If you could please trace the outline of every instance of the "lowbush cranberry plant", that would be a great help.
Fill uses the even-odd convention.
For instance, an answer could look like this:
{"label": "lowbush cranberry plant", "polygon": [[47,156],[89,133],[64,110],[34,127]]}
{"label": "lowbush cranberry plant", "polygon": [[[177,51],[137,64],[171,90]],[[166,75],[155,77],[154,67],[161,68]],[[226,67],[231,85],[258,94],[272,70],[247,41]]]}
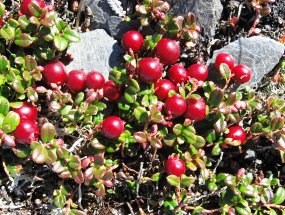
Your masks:
{"label": "lowbush cranberry plant", "polygon": [[[246,159],[247,151],[264,152],[269,148],[275,152],[274,162],[278,163],[279,168],[285,161],[285,153],[284,100],[274,95],[265,99],[259,98],[252,89],[244,85],[252,78],[251,69],[245,65],[236,65],[235,59],[228,53],[219,53],[215,62],[216,71],[210,71],[204,62],[188,63],[181,59],[182,49],[199,41],[199,28],[196,24],[194,15],[190,13],[185,17],[172,17],[168,14],[169,4],[165,1],[151,0],[143,1],[136,7],[138,16],[142,24],[140,31],[132,30],[125,33],[122,38],[121,44],[126,53],[122,64],[112,69],[108,81],[97,71],[86,71],[79,69],[68,72],[61,60],[69,43],[79,41],[79,35],[52,10],[39,1],[22,1],[21,12],[18,17],[7,17],[4,4],[0,3],[0,16],[5,21],[0,30],[0,137],[2,160],[7,175],[18,173],[29,163],[48,165],[58,175],[59,187],[54,192],[53,204],[68,214],[82,214],[87,203],[81,202],[81,186],[89,187],[99,196],[107,196],[115,201],[128,202],[128,208],[132,213],[136,208],[140,213],[185,214],[277,214],[284,213],[285,188],[281,170],[262,169],[253,172],[246,160],[239,163],[244,166],[234,167],[236,156],[239,160]],[[7,155],[17,157],[20,168],[13,168]],[[209,72],[220,78],[215,82],[210,79]],[[233,85],[243,84],[243,88],[233,91]],[[75,202],[74,194],[78,191],[79,209]],[[144,32],[154,32],[151,36]]]}

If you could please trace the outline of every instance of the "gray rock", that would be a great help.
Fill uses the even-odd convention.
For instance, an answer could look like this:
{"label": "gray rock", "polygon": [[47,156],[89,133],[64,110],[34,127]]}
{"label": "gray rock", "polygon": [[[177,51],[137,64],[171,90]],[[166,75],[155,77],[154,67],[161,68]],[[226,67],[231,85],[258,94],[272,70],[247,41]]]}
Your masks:
{"label": "gray rock", "polygon": [[221,17],[223,7],[220,0],[178,0],[180,1],[174,0],[169,1],[173,4],[172,10],[175,15],[185,15],[190,12],[192,12],[196,15],[198,23],[204,28],[206,33],[211,37],[213,37],[215,33],[215,28],[218,22],[218,21]]}
{"label": "gray rock", "polygon": [[251,85],[251,86],[261,81],[262,78],[271,71],[277,64],[284,53],[285,49],[284,45],[272,39],[260,36],[255,36],[248,38],[241,38],[233,42],[219,50],[216,50],[213,55],[213,58],[206,63],[210,66],[210,74],[215,72],[212,66],[218,53],[221,52],[226,52],[231,54],[235,59],[236,64],[243,64],[251,68],[253,73],[250,82],[246,84]]}
{"label": "gray rock", "polygon": [[110,34],[113,38],[120,39],[122,34],[127,31],[138,27],[138,22],[127,22],[123,21],[123,17],[126,12],[129,11],[130,6],[126,0],[86,0],[84,4],[90,7],[91,8],[93,17],[91,21],[91,30],[98,29],[105,29],[109,35]]}
{"label": "gray rock", "polygon": [[103,74],[105,78],[107,78],[111,69],[115,66],[117,66],[121,63],[123,51],[116,41],[106,33],[106,31],[102,29],[99,29],[92,31],[81,34],[81,41],[78,43],[73,43],[68,49],[67,53],[71,53],[74,59],[67,67],[68,71],[75,69],[83,69],[87,71],[93,70],[97,70]]}

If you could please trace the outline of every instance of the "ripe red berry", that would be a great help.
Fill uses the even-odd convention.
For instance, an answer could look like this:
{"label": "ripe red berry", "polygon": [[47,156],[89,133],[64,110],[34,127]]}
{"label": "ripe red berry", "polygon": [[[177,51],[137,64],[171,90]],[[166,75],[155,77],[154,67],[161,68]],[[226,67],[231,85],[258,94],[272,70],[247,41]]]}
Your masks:
{"label": "ripe red berry", "polygon": [[157,81],[161,78],[163,70],[163,68],[158,59],[154,58],[146,57],[148,58],[143,58],[139,61],[138,66],[138,76],[139,80],[145,83],[153,83]]}
{"label": "ripe red berry", "polygon": [[131,50],[135,53],[139,51],[142,48],[144,41],[142,34],[140,32],[132,30],[131,30],[127,32],[122,36],[122,40],[121,42],[123,47],[125,51],[129,51],[129,49],[133,49]]}
{"label": "ripe red berry", "polygon": [[237,125],[235,125],[230,127],[229,126],[229,131],[227,135],[226,134],[226,138],[231,138],[233,141],[236,140],[241,142],[241,144],[245,143],[247,136],[246,138],[246,134],[243,128]]}
{"label": "ripe red berry", "polygon": [[109,116],[103,120],[102,127],[102,134],[106,137],[111,139],[115,139],[119,137],[124,131],[124,126],[125,122],[120,118],[117,116]]}
{"label": "ripe red berry", "polygon": [[104,97],[110,101],[115,101],[119,99],[121,95],[121,86],[115,84],[114,81],[111,80],[107,81],[104,85],[103,89],[103,93]]}
{"label": "ripe red berry", "polygon": [[165,170],[168,175],[177,175],[175,176],[179,177],[186,172],[186,166],[184,162],[176,156],[169,156],[167,160],[165,162]]}
{"label": "ripe red berry", "polygon": [[216,69],[219,70],[220,65],[223,63],[227,64],[230,69],[232,69],[234,67],[235,61],[232,55],[229,54],[224,52],[220,52],[216,57],[215,64]]}
{"label": "ripe red berry", "polygon": [[179,95],[174,95],[172,96],[167,98],[165,102],[164,107],[165,112],[174,118],[178,117],[184,114],[184,113],[186,109],[186,101]]}
{"label": "ripe red berry", "polygon": [[188,75],[187,71],[183,66],[182,64],[175,64],[171,66],[168,70],[167,75],[170,80],[175,84],[181,83],[186,81],[188,77]]}
{"label": "ripe red berry", "polygon": [[44,0],[23,0],[21,1],[20,10],[21,14],[28,16],[32,16],[32,14],[29,8],[31,3],[33,2],[35,4],[39,7],[42,8],[42,9],[46,7],[46,5]]}
{"label": "ripe red berry", "polygon": [[63,85],[66,82],[67,76],[65,65],[62,62],[58,61],[54,61],[49,63],[44,66],[43,75],[44,79],[48,85],[55,84],[56,84],[59,86]]}
{"label": "ripe red berry", "polygon": [[187,70],[188,71],[188,75],[191,77],[196,79],[200,81],[205,81],[208,77],[208,67],[206,65],[200,64],[194,64],[190,66],[189,66]]}
{"label": "ripe red berry", "polygon": [[178,43],[177,42],[177,41],[166,38],[162,38],[157,44],[155,48],[155,56],[160,59],[160,62],[166,65],[169,65],[173,64],[178,61],[178,60],[180,56],[180,48]]}
{"label": "ripe red berry", "polygon": [[14,108],[13,111],[19,114],[21,120],[23,119],[27,119],[32,121],[36,121],[38,117],[38,114],[37,107],[33,105],[32,104],[27,102],[23,102],[21,106],[18,108]]}
{"label": "ripe red berry", "polygon": [[69,72],[67,79],[67,85],[70,91],[74,93],[77,93],[82,91],[86,88],[85,87],[86,74],[84,70],[71,70],[73,71]]}
{"label": "ripe red berry", "polygon": [[198,121],[205,119],[206,117],[207,108],[205,100],[201,97],[199,98],[191,98],[186,101],[187,104],[185,114],[184,113],[185,118],[187,118],[191,120]]}
{"label": "ripe red berry", "polygon": [[240,64],[236,66],[232,69],[232,75],[233,75],[232,77],[233,81],[239,84],[242,84],[248,82],[251,78],[251,76],[252,72],[250,68],[242,64]]}
{"label": "ripe red berry", "polygon": [[161,79],[159,80],[154,84],[155,94],[159,100],[164,101],[168,96],[168,94],[170,90],[174,90],[175,92],[175,88],[176,88],[174,84],[170,81],[166,79]]}
{"label": "ripe red berry", "polygon": [[35,121],[30,120],[26,119],[21,119],[19,124],[15,130],[14,132],[14,136],[17,143],[25,144],[29,144],[33,142],[33,141],[37,141],[39,136],[39,130],[38,126]]}
{"label": "ripe red berry", "polygon": [[86,87],[90,89],[94,89],[95,90],[103,88],[103,87],[105,83],[105,79],[103,75],[99,72],[95,71],[91,71],[87,74],[86,81]]}

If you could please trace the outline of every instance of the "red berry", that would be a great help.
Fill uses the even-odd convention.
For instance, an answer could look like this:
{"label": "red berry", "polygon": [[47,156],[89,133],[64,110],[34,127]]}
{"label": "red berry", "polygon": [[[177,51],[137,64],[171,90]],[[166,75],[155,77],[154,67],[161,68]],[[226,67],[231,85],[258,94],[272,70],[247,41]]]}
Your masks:
{"label": "red berry", "polygon": [[73,71],[69,72],[67,79],[67,85],[70,91],[74,93],[77,93],[82,91],[86,88],[85,87],[86,74],[84,70],[71,70]]}
{"label": "red berry", "polygon": [[219,70],[220,65],[223,63],[227,64],[230,69],[232,69],[233,68],[235,63],[234,61],[235,61],[232,55],[229,54],[224,52],[220,52],[216,57],[215,64],[216,69]]}
{"label": "red berry", "polygon": [[206,65],[200,64],[194,64],[187,68],[188,74],[189,76],[196,79],[200,81],[205,81],[208,77],[208,67]]}
{"label": "red berry", "polygon": [[115,101],[119,99],[121,95],[121,86],[117,85],[111,80],[107,81],[104,85],[103,89],[103,93],[104,97],[108,99],[110,101]]}
{"label": "red berry", "polygon": [[239,84],[242,84],[248,82],[251,78],[251,76],[252,72],[250,68],[242,64],[240,64],[236,66],[232,69],[232,72],[233,76],[232,77],[233,81]]}
{"label": "red berry", "polygon": [[125,122],[120,118],[116,116],[110,116],[103,120],[102,127],[102,134],[106,137],[111,139],[115,139],[119,137],[124,131],[124,124]]}
{"label": "red berry", "polygon": [[30,120],[26,119],[21,119],[19,124],[15,130],[14,133],[14,135],[16,142],[23,144],[29,144],[33,142],[33,141],[37,141],[39,136],[39,130],[38,126],[35,121]]}
{"label": "red berry", "polygon": [[155,56],[160,59],[160,62],[166,65],[169,65],[173,64],[178,61],[178,60],[180,56],[180,48],[178,43],[177,42],[177,41],[166,38],[162,38],[157,44],[155,48]]}
{"label": "red berry", "polygon": [[188,75],[187,71],[183,66],[182,64],[175,64],[169,68],[167,74],[168,78],[175,84],[181,83],[186,81],[188,77]]}
{"label": "red berry", "polygon": [[171,97],[169,97],[167,98],[164,105],[164,109],[166,113],[170,115],[174,118],[178,117],[184,114],[184,113],[186,109],[186,101],[179,95],[175,95]]}
{"label": "red berry", "polygon": [[235,125],[230,127],[229,126],[229,131],[227,135],[226,134],[226,138],[231,138],[233,141],[236,140],[241,142],[241,144],[245,143],[247,136],[246,138],[246,134],[243,128],[237,125]]}
{"label": "red berry", "polygon": [[125,51],[129,51],[129,49],[133,49],[131,50],[135,53],[139,51],[142,48],[144,41],[142,34],[140,32],[132,30],[131,30],[127,32],[122,36],[122,40],[121,42],[123,47]]}
{"label": "red berry", "polygon": [[28,16],[32,16],[32,14],[29,8],[29,6],[32,2],[42,9],[46,7],[46,5],[44,1],[42,0],[23,0],[21,1],[20,10],[21,14]]}
{"label": "red berry", "polygon": [[91,71],[87,74],[86,81],[86,87],[90,89],[94,89],[95,90],[103,88],[103,87],[105,83],[105,79],[103,75],[99,72],[95,71]]}
{"label": "red berry", "polygon": [[57,84],[59,86],[63,85],[66,82],[67,76],[65,65],[62,62],[58,61],[54,61],[49,63],[44,66],[43,75],[44,78],[47,84],[50,85],[53,83],[53,84]]}
{"label": "red berry", "polygon": [[199,98],[191,98],[186,101],[187,104],[185,114],[184,113],[185,118],[187,118],[191,120],[198,121],[205,119],[206,117],[207,108],[205,100],[201,97]]}
{"label": "red berry", "polygon": [[154,84],[155,94],[159,100],[164,101],[168,96],[168,94],[170,90],[174,90],[175,92],[175,88],[176,88],[174,84],[170,81],[166,79],[161,79],[159,80]]}
{"label": "red berry", "polygon": [[38,117],[38,111],[36,106],[32,105],[32,104],[27,102],[23,102],[21,106],[18,108],[14,108],[13,111],[19,114],[21,120],[22,119],[27,119],[32,121],[36,121]]}
{"label": "red berry", "polygon": [[168,175],[177,175],[175,176],[179,177],[186,172],[186,166],[184,162],[176,156],[169,156],[167,160],[165,162],[165,170]]}
{"label": "red berry", "polygon": [[146,57],[148,58],[143,58],[139,61],[138,66],[138,76],[139,80],[145,83],[153,83],[157,81],[161,78],[163,70],[163,68],[158,59],[154,58]]}

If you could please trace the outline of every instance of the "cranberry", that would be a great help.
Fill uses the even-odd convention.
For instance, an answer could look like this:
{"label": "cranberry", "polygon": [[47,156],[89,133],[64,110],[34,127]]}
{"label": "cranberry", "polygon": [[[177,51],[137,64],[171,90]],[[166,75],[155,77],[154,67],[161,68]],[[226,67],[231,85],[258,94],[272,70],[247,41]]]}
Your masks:
{"label": "cranberry", "polygon": [[32,104],[27,102],[23,102],[21,106],[18,108],[14,108],[13,111],[19,114],[21,120],[22,119],[28,119],[32,121],[36,121],[38,117],[38,114],[37,107],[33,105]]}
{"label": "cranberry", "polygon": [[87,74],[86,81],[86,87],[90,89],[94,89],[95,90],[103,88],[103,87],[105,83],[105,79],[103,75],[99,72],[95,71],[91,71]]}
{"label": "cranberry", "polygon": [[63,85],[66,82],[67,76],[65,65],[62,62],[58,61],[54,61],[45,65],[44,68],[43,72],[43,76],[45,80],[48,85],[55,84],[56,84],[59,86]]}
{"label": "cranberry", "polygon": [[200,81],[205,81],[208,77],[208,69],[206,65],[200,64],[194,64],[187,68],[188,74],[189,76],[196,79]]}
{"label": "cranberry", "polygon": [[143,58],[139,61],[138,66],[138,74],[139,80],[145,83],[153,83],[157,81],[161,78],[163,70],[163,68],[158,59],[154,58],[146,57],[148,58]]}
{"label": "cranberry", "polygon": [[67,85],[70,91],[74,93],[77,93],[83,91],[85,89],[85,85],[86,75],[84,71],[82,70],[71,70],[73,71],[69,72],[67,79]]}
{"label": "cranberry", "polygon": [[21,1],[20,10],[21,14],[28,16],[32,16],[32,14],[29,8],[29,7],[32,2],[42,9],[46,7],[45,1],[41,0],[23,0]]}
{"label": "cranberry", "polygon": [[230,127],[229,126],[229,131],[226,136],[226,138],[230,138],[234,141],[236,140],[241,142],[242,145],[246,140],[246,134],[243,128],[237,125],[235,125]]}
{"label": "cranberry", "polygon": [[108,99],[110,101],[115,101],[119,99],[121,95],[121,86],[115,84],[114,81],[110,80],[108,81],[104,84],[103,91],[103,93],[104,97]]}
{"label": "cranberry", "polygon": [[180,48],[178,43],[177,42],[177,41],[166,38],[162,38],[157,44],[155,48],[155,54],[160,60],[160,62],[166,65],[170,65],[173,64],[178,61],[178,60],[180,56]]}
{"label": "cranberry", "polygon": [[164,101],[168,96],[169,91],[171,90],[175,90],[175,85],[170,81],[166,79],[161,79],[159,80],[154,84],[155,94],[159,100]]}
{"label": "cranberry", "polygon": [[207,117],[206,116],[207,108],[205,100],[202,97],[198,98],[191,98],[186,101],[186,105],[187,103],[185,114],[184,113],[185,118],[187,118],[191,120],[198,121],[202,120]]}
{"label": "cranberry", "polygon": [[124,131],[124,121],[120,118],[117,116],[109,116],[103,120],[102,127],[102,134],[106,137],[111,139],[115,139],[119,137]]}
{"label": "cranberry", "polygon": [[183,66],[182,64],[175,64],[169,68],[167,74],[168,78],[175,84],[181,83],[186,81],[188,77],[188,75],[187,71]]}
{"label": "cranberry", "polygon": [[239,84],[242,84],[248,82],[251,78],[251,76],[252,72],[250,68],[242,64],[240,64],[236,66],[232,69],[233,78],[232,76],[233,81]]}
{"label": "cranberry", "polygon": [[235,63],[234,61],[235,61],[232,55],[229,54],[224,52],[220,52],[216,57],[215,64],[216,69],[219,70],[220,65],[223,63],[227,64],[230,69],[232,69],[233,68]]}
{"label": "cranberry", "polygon": [[132,30],[131,30],[127,32],[122,36],[122,40],[121,42],[123,47],[125,51],[129,51],[130,49],[135,53],[139,51],[142,48],[144,41],[142,34],[140,32]]}
{"label": "cranberry", "polygon": [[21,119],[19,124],[15,130],[14,133],[14,135],[16,142],[23,144],[29,144],[33,142],[33,141],[37,141],[39,136],[39,128],[35,121],[30,120],[26,119]]}
{"label": "cranberry", "polygon": [[176,156],[169,156],[167,160],[165,162],[165,170],[168,175],[175,175],[179,177],[186,172],[186,166],[184,162]]}
{"label": "cranberry", "polygon": [[186,109],[186,101],[179,95],[173,95],[175,96],[168,97],[165,102],[164,107],[165,112],[174,118],[178,117],[184,114],[184,113]]}

